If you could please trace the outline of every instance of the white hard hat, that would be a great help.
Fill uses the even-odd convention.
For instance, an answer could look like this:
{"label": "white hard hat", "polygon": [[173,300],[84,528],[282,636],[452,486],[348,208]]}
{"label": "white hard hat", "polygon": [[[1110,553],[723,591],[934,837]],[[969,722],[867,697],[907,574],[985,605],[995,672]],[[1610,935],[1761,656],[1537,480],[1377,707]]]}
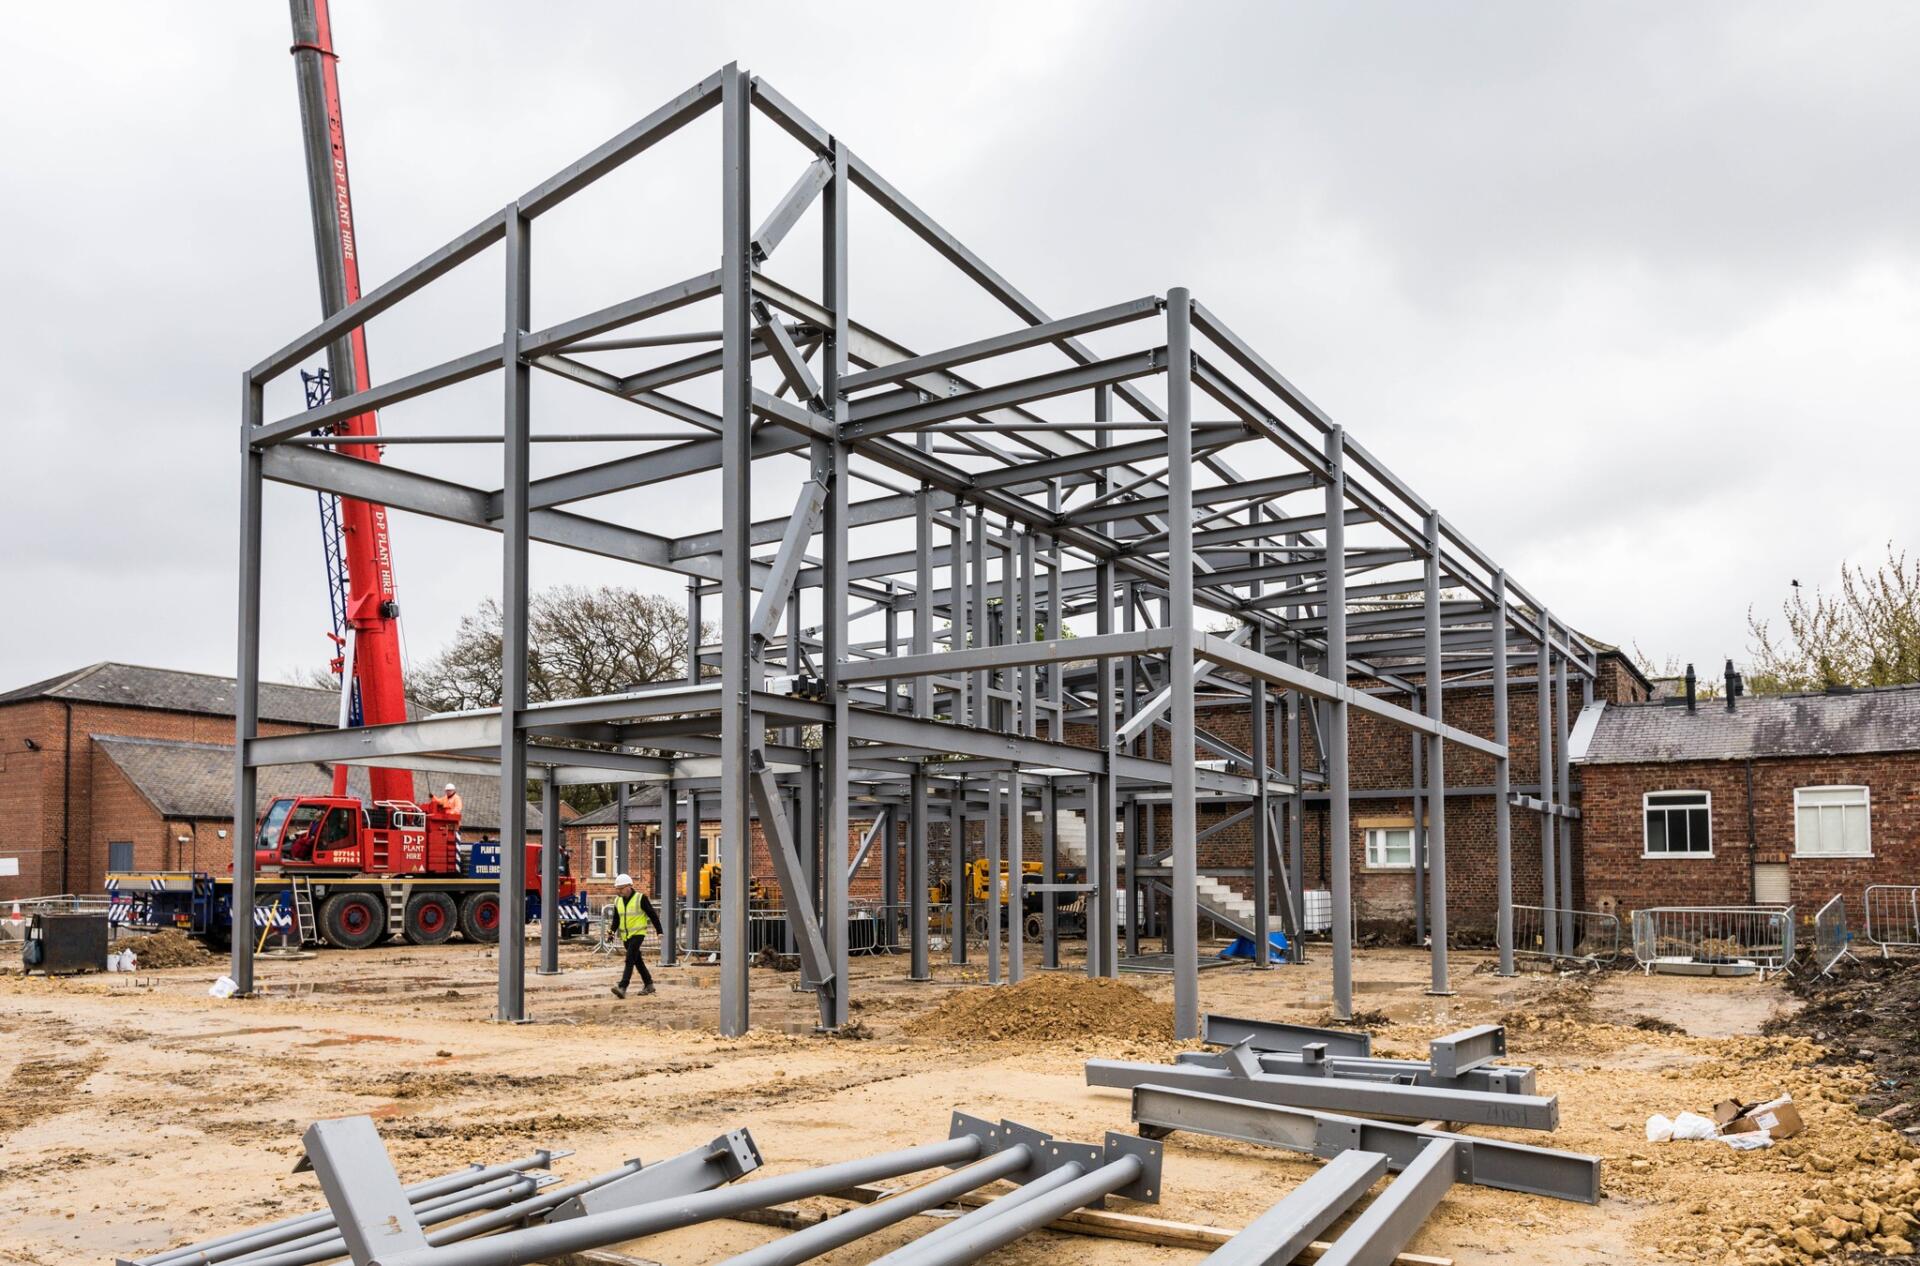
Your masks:
{"label": "white hard hat", "polygon": [[449,781],[444,788],[445,791],[452,792],[456,790],[456,785]]}
{"label": "white hard hat", "polygon": [[632,886],[633,882],[631,876],[622,872],[615,877],[615,887],[628,886]]}

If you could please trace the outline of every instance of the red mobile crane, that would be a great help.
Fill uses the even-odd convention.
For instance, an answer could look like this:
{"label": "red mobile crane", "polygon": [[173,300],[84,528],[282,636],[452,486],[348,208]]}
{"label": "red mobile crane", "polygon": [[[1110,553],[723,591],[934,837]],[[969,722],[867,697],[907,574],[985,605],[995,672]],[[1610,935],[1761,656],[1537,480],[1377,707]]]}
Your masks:
{"label": "red mobile crane", "polygon": [[[392,929],[419,943],[444,939],[457,923],[471,939],[492,940],[498,936],[499,903],[483,876],[498,869],[498,849],[468,848],[458,840],[458,821],[436,801],[423,810],[416,801],[412,771],[375,767],[369,770],[371,797],[366,805],[347,794],[347,766],[335,766],[332,796],[277,798],[262,815],[256,838],[256,861],[293,877],[294,916],[305,939],[314,920],[334,944],[357,947]],[[407,719],[392,552],[385,506],[322,493],[321,516],[342,692],[341,725],[381,725]],[[361,292],[338,74],[327,0],[290,0],[296,65],[322,303],[327,317],[357,300]],[[329,348],[330,371],[304,375],[310,408],[333,394],[363,392],[371,385],[365,330],[357,328]],[[336,424],[331,434],[363,440],[378,436],[378,416],[371,410]],[[317,909],[304,911],[299,877],[326,879]],[[338,444],[334,451],[363,461],[381,461],[378,443]],[[538,844],[529,844],[525,874],[539,876]],[[567,877],[557,899],[573,896],[575,883]],[[417,878],[375,887],[365,882]],[[537,878],[528,893],[537,902]]]}
{"label": "red mobile crane", "polygon": [[[109,872],[105,884],[131,924],[183,927],[220,943],[248,927],[289,929],[303,944],[325,942],[341,948],[366,948],[396,934],[415,944],[439,944],[459,929],[470,941],[495,941],[500,935],[500,846],[492,841],[461,842],[456,818],[436,804],[417,804],[412,771],[372,767],[368,803],[347,794],[347,765],[337,765],[330,796],[279,797],[269,804],[256,827],[255,858],[260,873],[252,915],[231,908],[232,877],[188,872]],[[333,666],[342,683],[340,725],[381,725],[407,719],[392,552],[385,506],[321,493],[320,508],[337,658]],[[361,296],[338,78],[327,0],[289,0],[323,310],[329,317]],[[302,373],[309,408],[328,402],[333,391],[364,392],[370,385],[365,331],[356,329],[329,348],[330,369]],[[370,410],[333,426],[327,434],[363,441],[333,445],[333,451],[360,460],[380,462],[377,415]],[[558,901],[564,924],[583,920],[586,912],[562,856]],[[541,902],[539,844],[525,844],[528,913]]]}

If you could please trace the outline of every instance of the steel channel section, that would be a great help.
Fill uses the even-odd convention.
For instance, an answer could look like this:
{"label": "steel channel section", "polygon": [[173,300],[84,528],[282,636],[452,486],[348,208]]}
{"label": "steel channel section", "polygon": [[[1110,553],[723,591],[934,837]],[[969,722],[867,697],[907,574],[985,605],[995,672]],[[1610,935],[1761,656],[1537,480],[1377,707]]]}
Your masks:
{"label": "steel channel section", "polygon": [[1357,1216],[1319,1260],[1332,1266],[1392,1266],[1402,1248],[1413,1239],[1455,1182],[1454,1145],[1442,1139],[1428,1143],[1417,1158]]}
{"label": "steel channel section", "polygon": [[1434,1076],[1448,1078],[1457,1077],[1488,1064],[1506,1054],[1507,1045],[1504,1027],[1499,1025],[1482,1025],[1432,1039],[1429,1044],[1429,1061]]}
{"label": "steel channel section", "polygon": [[1176,1041],[1199,1036],[1197,809],[1196,804],[1194,670],[1195,665],[1192,484],[1192,309],[1189,291],[1176,287],[1168,291],[1167,431],[1168,441],[1169,534],[1167,559],[1172,640],[1167,660],[1171,702],[1171,732],[1172,928],[1171,950],[1174,955],[1174,1028]]}
{"label": "steel channel section", "polygon": [[538,1226],[439,1248],[427,1248],[365,1262],[356,1259],[356,1266],[522,1266],[799,1199],[805,1199],[943,1166],[972,1162],[987,1150],[979,1137],[965,1135],[938,1142],[639,1206]]}
{"label": "steel channel section", "polygon": [[1258,1103],[1225,1095],[1147,1084],[1133,1090],[1132,1118],[1145,1136],[1159,1138],[1177,1129],[1329,1158],[1356,1149],[1385,1154],[1396,1171],[1411,1163],[1428,1143],[1437,1139],[1454,1143],[1460,1182],[1592,1205],[1600,1199],[1602,1158],[1568,1151],[1298,1107]]}
{"label": "steel channel section", "polygon": [[1252,1102],[1336,1112],[1357,1112],[1410,1120],[1438,1120],[1549,1131],[1557,1127],[1558,1109],[1556,1096],[1499,1094],[1321,1076],[1295,1076],[1267,1073],[1241,1077],[1231,1071],[1196,1068],[1192,1066],[1095,1059],[1085,1063],[1086,1084],[1093,1088],[1128,1089],[1143,1085],[1164,1086],[1244,1099]]}
{"label": "steel channel section", "polygon": [[[850,1018],[848,908],[849,702],[841,677],[847,661],[848,598],[845,569],[848,557],[850,453],[842,438],[851,407],[839,383],[850,367],[848,153],[837,140],[830,151],[835,170],[823,193],[822,287],[831,322],[822,357],[824,388],[833,413],[830,441],[814,445],[815,471],[824,457],[829,465],[828,497],[823,518],[822,618],[823,632],[822,664],[832,711],[830,722],[822,727],[824,836],[823,881],[825,891],[821,917],[835,981],[831,996],[823,1000],[823,1026],[832,1030],[845,1025]],[[742,867],[748,865],[752,850],[743,850]],[[744,959],[746,948],[743,936],[739,952]]]}
{"label": "steel channel section", "polygon": [[1365,1194],[1388,1169],[1387,1158],[1381,1154],[1356,1150],[1338,1155],[1209,1256],[1201,1266],[1288,1266]]}

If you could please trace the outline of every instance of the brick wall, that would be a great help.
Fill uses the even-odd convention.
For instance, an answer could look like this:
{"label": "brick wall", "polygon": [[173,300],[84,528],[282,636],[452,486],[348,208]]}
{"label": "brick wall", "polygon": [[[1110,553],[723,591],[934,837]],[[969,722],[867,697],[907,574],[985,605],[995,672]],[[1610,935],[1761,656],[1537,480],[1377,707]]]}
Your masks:
{"label": "brick wall", "polygon": [[[71,704],[71,753],[68,749],[68,706],[59,700],[31,699],[0,706],[0,856],[18,856],[21,875],[0,878],[0,902],[58,892],[101,892],[106,867],[108,838],[94,822],[96,796],[126,783],[90,740],[93,734],[231,745],[234,730],[231,718],[82,702]],[[264,735],[306,731],[312,727],[263,721],[258,732]],[[216,849],[226,861],[224,842],[215,841]],[[37,751],[27,748],[29,738],[39,746]]]}
{"label": "brick wall", "polygon": [[[1584,770],[1587,888],[1594,904],[1610,902],[1623,913],[1647,905],[1748,904],[1752,864],[1786,864],[1791,898],[1806,918],[1835,893],[1844,893],[1857,926],[1862,888],[1871,883],[1920,884],[1920,752],[1767,759],[1753,761],[1752,830],[1748,826],[1747,764],[1736,760],[1637,765],[1595,765]],[[1799,856],[1795,847],[1795,787],[1863,785],[1870,789],[1871,858]],[[1644,857],[1643,795],[1668,789],[1709,791],[1713,856]]]}

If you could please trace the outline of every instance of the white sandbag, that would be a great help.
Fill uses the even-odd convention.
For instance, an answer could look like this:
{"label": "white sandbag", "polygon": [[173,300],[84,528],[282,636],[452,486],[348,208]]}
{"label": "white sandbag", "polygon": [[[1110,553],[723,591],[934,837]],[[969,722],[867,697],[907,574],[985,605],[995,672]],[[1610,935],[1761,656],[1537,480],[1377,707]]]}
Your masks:
{"label": "white sandbag", "polygon": [[1646,1123],[1646,1137],[1649,1142],[1668,1142],[1674,1137],[1674,1122],[1662,1114],[1653,1114]]}

